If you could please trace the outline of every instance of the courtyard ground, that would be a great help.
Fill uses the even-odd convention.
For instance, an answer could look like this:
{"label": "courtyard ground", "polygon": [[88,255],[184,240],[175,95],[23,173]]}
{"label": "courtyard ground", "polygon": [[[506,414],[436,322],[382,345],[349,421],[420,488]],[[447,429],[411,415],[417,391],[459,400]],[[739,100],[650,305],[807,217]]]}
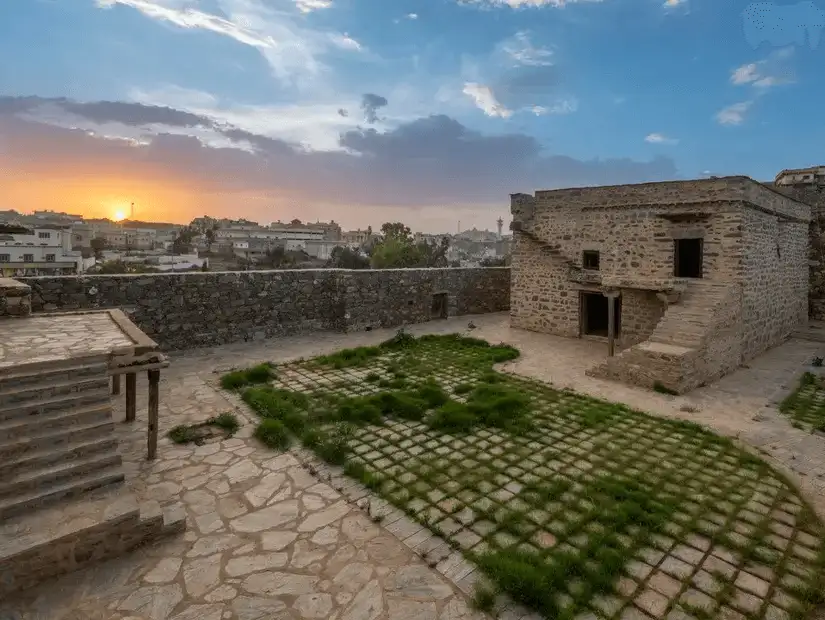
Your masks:
{"label": "courtyard ground", "polygon": [[[175,446],[163,438],[157,462],[145,462],[145,403],[141,403],[137,423],[120,429],[129,483],[140,496],[164,502],[182,501],[188,513],[189,531],[183,536],[70,575],[0,607],[9,618],[40,619],[255,620],[276,618],[397,619],[413,617],[456,620],[479,616],[468,609],[466,592],[472,591],[473,571],[452,548],[435,566],[429,566],[410,550],[432,540],[425,530],[385,506],[378,524],[331,486],[314,478],[293,455],[277,455],[251,437],[256,421],[235,396],[218,389],[218,375],[233,367],[247,367],[262,361],[282,362],[386,340],[394,329],[355,334],[318,334],[190,352],[176,356],[162,380],[161,434],[176,425],[199,422],[225,411],[236,411],[244,424],[234,438],[198,447]],[[682,398],[662,395],[585,377],[584,370],[598,362],[605,350],[600,343],[556,338],[508,329],[506,315],[455,318],[412,327],[412,334],[462,332],[470,320],[477,326],[472,336],[518,346],[523,356],[505,365],[505,372],[553,383],[666,417],[696,421],[767,452],[766,460],[788,472],[820,515],[825,511],[825,439],[793,425],[771,405],[792,384],[821,345],[790,341],[719,383]],[[685,580],[666,568],[692,567],[691,577],[725,571],[725,558],[712,554],[699,534],[695,545],[664,552],[653,544],[637,548],[651,560],[660,552],[655,570],[641,558],[637,567],[644,587],[623,597],[640,603],[627,609],[655,616],[664,613],[663,601],[689,594],[701,603],[702,583],[670,593],[660,591]],[[773,576],[738,570],[741,564],[726,562],[736,570],[721,585],[742,593],[739,601],[782,616]],[[621,437],[629,458],[641,454],[636,468],[653,470],[657,436],[664,440],[661,423],[647,418],[642,427],[622,425]],[[769,514],[799,514],[799,502],[772,476],[764,488]],[[712,456],[664,445],[669,462],[693,468],[701,481],[701,467],[711,467]],[[605,462],[605,453],[562,447],[563,457],[576,453],[573,465],[584,472]],[[725,485],[757,485],[746,466],[741,477],[737,456],[724,474]],[[461,445],[461,458],[510,452],[482,436],[489,444]],[[574,438],[598,444],[599,438],[574,436],[584,431],[568,420],[553,430],[564,445]],[[745,513],[730,524],[739,535],[751,536]],[[383,445],[378,435],[361,437],[368,454]],[[792,535],[786,548],[806,554],[802,536]],[[510,477],[511,493],[520,494],[530,482]],[[572,481],[578,502],[587,479]],[[412,436],[425,437],[425,431],[405,421]],[[611,450],[614,466],[621,464],[621,454]],[[794,518],[789,530],[805,534]],[[521,378],[529,390],[543,389]],[[539,548],[551,540],[538,536]],[[528,443],[513,453],[534,449]],[[788,569],[780,577],[799,575]],[[717,563],[712,572],[704,563]]]}

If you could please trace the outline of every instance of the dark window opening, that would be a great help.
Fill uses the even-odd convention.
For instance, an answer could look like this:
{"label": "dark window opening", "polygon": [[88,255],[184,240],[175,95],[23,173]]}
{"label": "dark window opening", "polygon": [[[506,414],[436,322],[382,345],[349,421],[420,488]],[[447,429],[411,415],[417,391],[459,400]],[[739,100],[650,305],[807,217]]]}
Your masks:
{"label": "dark window opening", "polygon": [[600,255],[598,251],[583,251],[583,268],[590,270],[599,270],[600,262]]}
{"label": "dark window opening", "polygon": [[437,293],[432,296],[431,315],[431,319],[447,319],[447,293]]}
{"label": "dark window opening", "polygon": [[684,278],[703,278],[703,266],[702,262],[703,248],[703,239],[699,238],[690,238],[688,239],[678,239],[674,240],[674,273],[675,277]]}
{"label": "dark window opening", "polygon": [[[600,293],[594,293],[582,292],[581,297],[582,327],[582,333],[585,335],[591,335],[608,337],[608,298]],[[614,302],[614,334],[617,338],[620,332],[621,320],[621,298],[617,297]]]}

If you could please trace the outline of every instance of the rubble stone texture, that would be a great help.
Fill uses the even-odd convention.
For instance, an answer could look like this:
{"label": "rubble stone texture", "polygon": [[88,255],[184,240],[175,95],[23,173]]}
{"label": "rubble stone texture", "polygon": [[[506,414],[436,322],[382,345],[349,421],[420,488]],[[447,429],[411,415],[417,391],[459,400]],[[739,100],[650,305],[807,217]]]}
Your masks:
{"label": "rubble stone texture", "polygon": [[[621,323],[618,344],[625,351],[594,369],[592,374],[650,387],[656,382],[681,393],[716,380],[771,347],[780,343],[808,318],[808,231],[812,208],[744,176],[716,179],[549,191],[512,195],[511,204],[515,227],[511,308],[512,326],[576,338],[583,331],[581,293],[614,291],[621,294]],[[676,278],[674,270],[675,239],[703,239],[702,278]],[[583,251],[600,252],[599,270],[583,269]]]}
{"label": "rubble stone texture", "polygon": [[446,294],[448,316],[502,311],[509,308],[510,268],[467,268],[463,269],[342,270],[289,270],[267,271],[19,278],[32,288],[31,303],[34,312],[87,309],[120,308],[150,337],[166,349],[184,349],[326,330],[353,331],[427,321],[432,315],[434,294]]}

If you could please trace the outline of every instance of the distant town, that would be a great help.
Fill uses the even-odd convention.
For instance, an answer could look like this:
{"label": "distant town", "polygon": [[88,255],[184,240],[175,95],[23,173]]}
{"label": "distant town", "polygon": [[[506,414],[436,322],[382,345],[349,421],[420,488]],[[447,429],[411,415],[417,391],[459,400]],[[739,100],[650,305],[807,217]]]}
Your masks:
{"label": "distant town", "polygon": [[412,231],[401,222],[388,222],[376,230],[344,230],[336,221],[308,223],[295,218],[289,222],[278,221],[264,224],[244,219],[217,219],[206,216],[197,218],[187,225],[141,221],[125,218],[115,221],[46,210],[25,214],[12,210],[0,211],[0,275],[5,277],[47,275],[70,275],[104,273],[150,273],[192,271],[221,271],[278,269],[448,267],[508,266],[512,236],[503,234],[504,221],[499,218],[494,231],[473,228],[452,234],[428,234]]}

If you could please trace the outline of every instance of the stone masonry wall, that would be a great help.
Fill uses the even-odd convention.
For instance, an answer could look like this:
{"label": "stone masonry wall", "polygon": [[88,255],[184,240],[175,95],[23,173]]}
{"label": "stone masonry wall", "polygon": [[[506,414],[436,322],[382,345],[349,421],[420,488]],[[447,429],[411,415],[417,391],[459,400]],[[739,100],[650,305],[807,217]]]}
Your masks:
{"label": "stone masonry wall", "polygon": [[31,292],[28,286],[12,279],[6,278],[0,278],[0,318],[19,317],[24,317],[29,315],[31,311]]}
{"label": "stone masonry wall", "polygon": [[775,216],[746,208],[744,212],[743,233],[748,242],[744,245],[743,262],[743,291],[742,308],[743,342],[742,356],[745,361],[780,343],[808,319],[808,272],[807,265],[808,223],[780,220]]}
{"label": "stone masonry wall", "polygon": [[564,258],[581,266],[583,250],[598,250],[600,254],[600,277],[603,284],[623,283],[622,321],[623,331],[619,346],[628,346],[645,339],[653,329],[664,310],[664,304],[657,299],[652,291],[639,290],[655,282],[673,281],[674,237],[700,237],[704,239],[704,277],[716,281],[732,281],[736,279],[741,255],[741,205],[735,202],[712,203],[701,209],[713,213],[709,218],[672,221],[661,216],[673,211],[673,206],[628,206],[621,208],[582,208],[581,204],[549,206],[537,199],[536,212],[529,232],[543,242],[558,245],[562,259],[549,254],[534,240],[517,233],[512,261],[513,283],[511,314],[514,326],[571,337],[579,336],[579,290],[598,287],[581,287],[570,282]]}
{"label": "stone masonry wall", "polygon": [[32,288],[32,307],[34,311],[64,311],[86,309],[121,308],[148,335],[167,349],[184,349],[324,330],[347,331],[393,326],[429,320],[433,293],[447,292],[449,315],[504,311],[510,307],[510,268],[480,268],[475,269],[343,270],[302,270],[123,275],[108,275],[19,278]]}

